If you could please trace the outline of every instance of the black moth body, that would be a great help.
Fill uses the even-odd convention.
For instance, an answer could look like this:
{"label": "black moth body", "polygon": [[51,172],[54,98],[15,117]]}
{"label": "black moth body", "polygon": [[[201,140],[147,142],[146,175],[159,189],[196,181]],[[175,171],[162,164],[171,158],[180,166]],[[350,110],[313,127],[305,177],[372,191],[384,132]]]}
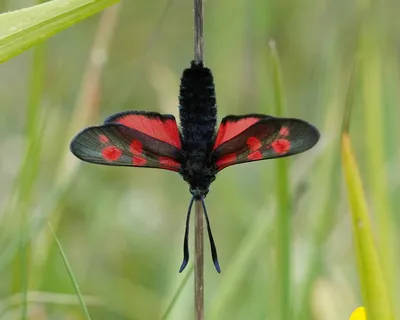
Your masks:
{"label": "black moth body", "polygon": [[179,108],[181,128],[182,150],[183,159],[180,173],[185,181],[190,185],[190,191],[194,197],[199,199],[207,194],[209,190],[209,186],[215,179],[217,168],[212,161],[212,150],[214,143],[216,131],[217,117],[217,111],[215,90],[212,73],[209,69],[204,67],[202,63],[197,64],[192,61],[191,68],[184,71],[181,80],[179,102]]}

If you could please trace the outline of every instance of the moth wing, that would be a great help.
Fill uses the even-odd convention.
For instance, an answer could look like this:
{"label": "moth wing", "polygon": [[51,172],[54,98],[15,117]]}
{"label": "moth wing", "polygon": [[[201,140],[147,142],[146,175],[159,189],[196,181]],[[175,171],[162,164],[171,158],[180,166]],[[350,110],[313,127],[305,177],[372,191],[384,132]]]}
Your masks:
{"label": "moth wing", "polygon": [[177,124],[174,116],[169,114],[162,114],[154,112],[136,111],[127,111],[125,112],[118,113],[109,117],[105,120],[105,124],[110,123],[119,123],[125,125],[125,126],[141,132],[151,137],[174,146],[178,149],[181,149],[181,139]]}
{"label": "moth wing", "polygon": [[219,127],[215,140],[213,150],[215,150],[223,144],[228,141],[239,135],[247,129],[262,120],[267,119],[272,117],[266,115],[260,114],[250,114],[246,115],[239,116],[235,115],[229,115],[223,118]]}
{"label": "moth wing", "polygon": [[118,123],[108,123],[101,126],[96,126],[87,128],[80,132],[71,142],[70,149],[75,156],[84,161],[97,164],[119,166],[147,167],[164,169],[174,171],[179,171],[181,166],[181,151],[173,145],[157,139],[142,132]]}
{"label": "moth wing", "polygon": [[212,158],[219,171],[231,165],[253,161],[291,156],[295,154],[301,153],[313,147],[318,141],[320,136],[318,130],[310,124],[300,119],[278,118],[267,116],[255,118],[254,116],[234,117],[230,116],[222,120],[223,125],[222,129],[225,133],[221,134],[220,143],[218,140],[221,128],[218,132]]}

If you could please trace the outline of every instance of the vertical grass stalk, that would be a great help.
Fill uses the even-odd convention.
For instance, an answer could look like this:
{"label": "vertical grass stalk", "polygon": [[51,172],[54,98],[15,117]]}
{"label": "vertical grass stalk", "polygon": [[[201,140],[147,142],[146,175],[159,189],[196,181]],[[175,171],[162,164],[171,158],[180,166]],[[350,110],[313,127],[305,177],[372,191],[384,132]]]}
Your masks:
{"label": "vertical grass stalk", "polygon": [[177,301],[181,293],[185,287],[189,278],[191,275],[193,271],[193,265],[191,265],[188,269],[184,277],[179,285],[175,291],[165,311],[160,319],[163,320],[167,320]]}
{"label": "vertical grass stalk", "polygon": [[71,281],[73,285],[74,289],[79,301],[81,307],[86,319],[91,320],[91,318],[88,310],[84,301],[83,296],[81,292],[78,284],[75,278],[70,265],[61,244],[54,231],[51,224],[49,223],[48,225],[56,243],[66,268]]}
{"label": "vertical grass stalk", "polygon": [[366,307],[368,320],[394,320],[394,317],[390,300],[390,296],[379,259],[369,216],[368,208],[358,167],[354,154],[349,133],[352,102],[351,100],[354,83],[354,71],[349,86],[349,92],[343,120],[341,148],[342,164],[347,189],[347,193],[352,221],[352,225],[356,256],[363,300]]}
{"label": "vertical grass stalk", "polygon": [[363,298],[366,308],[369,320],[394,320],[392,309],[388,292],[376,249],[364,194],[362,184],[357,165],[352,149],[350,137],[346,131],[342,136],[342,161],[347,188],[352,217],[352,222],[354,239]]}
{"label": "vertical grass stalk", "polygon": [[[195,319],[200,320],[204,320],[204,257],[203,224],[203,210],[201,200],[195,200],[195,253],[194,276]],[[203,31],[204,15],[203,0],[194,0],[194,60],[197,62],[203,62]]]}
{"label": "vertical grass stalk", "polygon": [[204,15],[203,0],[194,0],[194,31],[195,29],[194,38],[194,58],[196,62],[204,61],[203,60],[203,31]]}
{"label": "vertical grass stalk", "polygon": [[390,286],[395,282],[395,276],[393,250],[394,237],[392,217],[390,205],[386,168],[387,164],[385,157],[387,154],[384,141],[385,126],[383,116],[383,107],[381,87],[382,81],[381,59],[379,49],[375,42],[371,37],[368,26],[365,26],[364,35],[362,41],[362,86],[363,90],[364,120],[366,140],[366,159],[369,190],[371,197],[377,225],[377,235],[378,247],[387,284]]}
{"label": "vertical grass stalk", "polygon": [[204,320],[204,258],[203,221],[203,211],[202,207],[201,200],[196,200],[195,203],[195,261],[194,266],[195,272],[194,276],[195,304],[195,308],[196,320]]}
{"label": "vertical grass stalk", "polygon": [[28,313],[28,302],[29,280],[30,261],[29,257],[30,253],[28,212],[32,191],[38,174],[41,142],[40,105],[42,100],[44,79],[45,63],[45,44],[41,44],[34,48],[32,52],[32,63],[27,110],[26,115],[26,146],[24,160],[21,165],[19,180],[17,203],[16,209],[20,217],[20,229],[19,262],[20,280],[16,282],[21,284],[20,289],[22,294],[21,313],[21,320],[27,319]]}
{"label": "vertical grass stalk", "polygon": [[[277,204],[277,215],[276,219],[277,239],[277,271],[279,284],[277,284],[278,292],[278,315],[277,319],[286,320],[291,318],[292,307],[291,306],[291,254],[291,217],[290,213],[291,209],[291,198],[289,190],[289,183],[288,170],[289,164],[287,159],[276,160],[277,172],[276,178]],[[284,116],[284,98],[282,76],[278,52],[275,43],[272,39],[270,43],[271,54],[273,63],[273,76],[275,104],[275,112],[277,116]]]}

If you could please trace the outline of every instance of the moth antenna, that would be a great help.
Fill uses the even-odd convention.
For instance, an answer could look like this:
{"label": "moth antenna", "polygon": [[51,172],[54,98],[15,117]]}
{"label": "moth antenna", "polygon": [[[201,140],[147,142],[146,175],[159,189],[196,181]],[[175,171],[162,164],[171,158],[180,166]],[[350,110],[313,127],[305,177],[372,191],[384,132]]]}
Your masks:
{"label": "moth antenna", "polygon": [[210,243],[212,257],[214,265],[218,273],[220,273],[221,272],[218,260],[218,256],[212,233],[208,216],[204,200],[204,197],[201,198],[202,205],[206,220],[207,225],[207,229]]}
{"label": "moth antenna", "polygon": [[190,215],[193,203],[195,198],[193,197],[192,197],[190,202],[187,214],[185,231],[183,247],[183,256],[184,254],[183,260],[179,271],[180,274],[185,268],[186,267],[189,260],[188,238],[189,234],[189,229]]}

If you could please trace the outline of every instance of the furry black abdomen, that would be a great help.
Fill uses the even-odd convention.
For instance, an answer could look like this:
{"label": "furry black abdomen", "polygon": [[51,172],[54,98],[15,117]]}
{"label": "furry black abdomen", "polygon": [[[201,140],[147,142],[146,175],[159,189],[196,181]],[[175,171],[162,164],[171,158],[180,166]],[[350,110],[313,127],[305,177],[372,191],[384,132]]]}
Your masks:
{"label": "furry black abdomen", "polygon": [[215,177],[210,158],[214,141],[217,114],[215,92],[213,77],[210,69],[204,67],[202,62],[198,63],[192,62],[189,69],[184,70],[181,80],[179,102],[182,142],[182,149],[184,157],[184,161],[181,173],[184,179],[190,184],[192,189],[201,189],[208,190],[209,185]]}
{"label": "furry black abdomen", "polygon": [[[215,92],[213,78],[210,69],[204,67],[202,63],[197,64],[192,61],[191,68],[184,70],[181,80],[179,101],[180,103],[180,114],[181,128],[184,140],[183,142],[188,148],[183,147],[183,149],[191,150],[189,146],[193,144],[203,150],[212,148],[212,139],[215,132],[216,120],[217,114]],[[201,146],[197,146],[200,142]]]}

